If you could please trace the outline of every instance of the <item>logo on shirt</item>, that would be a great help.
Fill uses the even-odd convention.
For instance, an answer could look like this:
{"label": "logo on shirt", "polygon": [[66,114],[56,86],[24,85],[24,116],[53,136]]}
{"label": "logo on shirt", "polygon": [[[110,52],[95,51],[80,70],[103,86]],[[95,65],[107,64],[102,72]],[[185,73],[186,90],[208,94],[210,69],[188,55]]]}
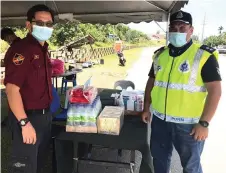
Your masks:
{"label": "logo on shirt", "polygon": [[179,67],[179,71],[184,73],[189,72],[190,68],[190,66],[188,60],[185,60]]}
{"label": "logo on shirt", "polygon": [[13,165],[18,168],[23,167],[27,166],[26,165],[22,163],[18,162]]}
{"label": "logo on shirt", "polygon": [[16,53],[13,58],[13,63],[16,65],[21,65],[23,62],[25,58],[23,58],[25,57],[20,54]]}
{"label": "logo on shirt", "polygon": [[177,18],[183,18],[183,13],[181,12],[179,12],[176,17]]}
{"label": "logo on shirt", "polygon": [[34,59],[39,59],[39,55],[34,55]]}

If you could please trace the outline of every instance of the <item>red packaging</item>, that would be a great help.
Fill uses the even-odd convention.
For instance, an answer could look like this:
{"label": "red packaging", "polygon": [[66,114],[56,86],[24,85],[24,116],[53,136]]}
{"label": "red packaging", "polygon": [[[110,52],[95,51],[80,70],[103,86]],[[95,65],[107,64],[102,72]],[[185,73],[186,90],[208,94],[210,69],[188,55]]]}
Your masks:
{"label": "red packaging", "polygon": [[51,60],[52,70],[52,75],[59,75],[64,73],[64,62],[58,59],[53,59]]}
{"label": "red packaging", "polygon": [[84,91],[83,86],[78,86],[74,88],[69,92],[69,102],[73,104],[74,103],[78,103],[89,104],[93,102],[97,95],[97,88],[91,86],[87,87]]}

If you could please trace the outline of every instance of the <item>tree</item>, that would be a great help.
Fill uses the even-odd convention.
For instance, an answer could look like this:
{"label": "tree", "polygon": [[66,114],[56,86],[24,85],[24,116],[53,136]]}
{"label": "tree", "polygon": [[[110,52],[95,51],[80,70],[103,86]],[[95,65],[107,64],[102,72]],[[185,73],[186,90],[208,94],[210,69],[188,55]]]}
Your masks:
{"label": "tree", "polygon": [[[66,44],[72,41],[74,41],[86,35],[90,34],[93,36],[97,43],[107,43],[111,43],[115,40],[109,38],[109,34],[115,34],[117,38],[119,38],[124,41],[132,43],[136,43],[143,42],[148,40],[148,36],[145,34],[139,31],[130,29],[127,25],[123,24],[119,24],[115,25],[108,24],[104,25],[100,24],[94,24],[96,25],[90,24],[91,23],[86,24],[75,22],[68,22],[64,23],[57,23],[54,27],[54,31],[52,36],[48,42],[50,46],[50,49],[55,49],[58,47],[64,46]],[[27,32],[27,30],[22,27],[14,27],[12,28],[18,36],[22,38],[26,36]],[[7,49],[7,45],[1,49],[1,53],[2,52]]]}
{"label": "tree", "polygon": [[223,30],[224,30],[223,26],[220,26],[218,29],[220,36]]}

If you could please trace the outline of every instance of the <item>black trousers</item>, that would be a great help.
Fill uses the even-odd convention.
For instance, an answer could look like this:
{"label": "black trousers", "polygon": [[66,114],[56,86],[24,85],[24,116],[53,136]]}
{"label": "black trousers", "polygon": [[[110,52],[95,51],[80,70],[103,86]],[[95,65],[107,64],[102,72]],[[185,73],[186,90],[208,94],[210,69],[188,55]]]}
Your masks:
{"label": "black trousers", "polygon": [[40,113],[28,113],[27,115],[36,132],[37,139],[36,144],[27,144],[23,143],[21,128],[18,123],[18,122],[13,114],[14,113],[10,113],[9,118],[9,124],[12,130],[12,152],[10,161],[9,165],[9,169],[8,173],[35,173],[39,172],[42,167],[47,155],[50,142],[51,138],[51,128],[52,116],[50,112],[47,112],[44,114]]}

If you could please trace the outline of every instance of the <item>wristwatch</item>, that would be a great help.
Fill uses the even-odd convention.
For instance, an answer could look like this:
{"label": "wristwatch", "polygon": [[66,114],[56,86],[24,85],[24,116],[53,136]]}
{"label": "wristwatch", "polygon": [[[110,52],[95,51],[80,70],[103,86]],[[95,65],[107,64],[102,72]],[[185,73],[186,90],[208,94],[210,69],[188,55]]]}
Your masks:
{"label": "wristwatch", "polygon": [[19,122],[20,127],[21,126],[25,126],[29,121],[29,119],[27,118],[23,118],[25,119],[21,119]]}
{"label": "wristwatch", "polygon": [[200,119],[199,123],[201,126],[202,124],[202,126],[207,128],[209,125],[210,124],[206,121],[201,121]]}

